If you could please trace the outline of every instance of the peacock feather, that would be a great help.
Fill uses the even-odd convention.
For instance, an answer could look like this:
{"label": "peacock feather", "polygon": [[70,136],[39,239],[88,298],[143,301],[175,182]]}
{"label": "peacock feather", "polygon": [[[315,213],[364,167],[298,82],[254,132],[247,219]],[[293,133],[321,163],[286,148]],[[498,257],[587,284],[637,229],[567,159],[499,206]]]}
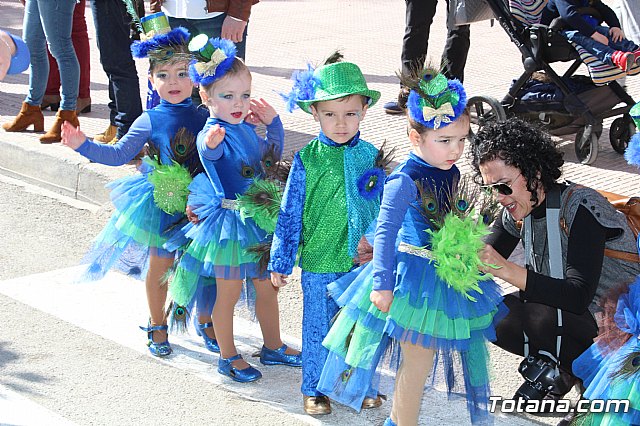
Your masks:
{"label": "peacock feather", "polygon": [[138,15],[136,7],[133,0],[122,0],[125,5],[127,12],[131,17],[133,22],[137,29],[139,33],[144,33],[144,31],[141,24],[140,18]]}
{"label": "peacock feather", "polygon": [[274,233],[282,197],[282,184],[274,180],[262,179],[255,179],[251,185],[245,192],[237,198],[240,216],[243,221],[247,218],[252,218],[259,227],[269,233]]}
{"label": "peacock feather", "polygon": [[176,162],[186,167],[189,171],[192,177],[204,171],[204,170],[199,157],[196,143],[196,139],[193,133],[185,127],[181,127],[170,141],[170,146],[173,157]]}
{"label": "peacock feather", "polygon": [[188,308],[180,305],[171,300],[166,310],[166,315],[169,320],[170,326],[172,330],[176,330],[183,333],[187,331],[190,315]]}
{"label": "peacock feather", "polygon": [[247,250],[247,252],[254,255],[256,259],[260,273],[263,274],[267,272],[268,264],[270,260],[270,255],[272,240],[270,237],[268,240],[251,246]]}
{"label": "peacock feather", "polygon": [[627,380],[640,372],[640,349],[626,355],[620,362],[619,369],[609,377],[613,380],[618,379],[623,380]]}
{"label": "peacock feather", "polygon": [[327,65],[335,63],[340,62],[343,60],[344,56],[339,50],[335,50],[324,62],[324,65]]}
{"label": "peacock feather", "polygon": [[437,191],[432,185],[427,184],[423,184],[423,182],[417,180],[416,183],[420,199],[420,203],[419,210],[420,212],[434,228],[439,229],[443,223],[445,212],[444,206],[440,206],[440,203]]}
{"label": "peacock feather", "polygon": [[385,140],[380,148],[377,156],[375,162],[375,167],[380,168],[386,172],[387,176],[391,171],[391,163],[393,162],[396,152],[396,146],[387,151],[387,141]]}

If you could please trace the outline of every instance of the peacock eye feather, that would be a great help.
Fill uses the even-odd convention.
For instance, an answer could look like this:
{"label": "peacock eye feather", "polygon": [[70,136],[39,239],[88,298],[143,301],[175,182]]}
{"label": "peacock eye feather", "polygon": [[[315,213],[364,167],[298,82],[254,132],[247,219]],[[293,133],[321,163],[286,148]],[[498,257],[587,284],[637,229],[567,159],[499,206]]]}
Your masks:
{"label": "peacock eye feather", "polygon": [[621,361],[618,370],[614,372],[611,376],[612,379],[619,379],[626,380],[631,378],[637,375],[640,371],[640,351],[635,351],[626,355]]}
{"label": "peacock eye feather", "polygon": [[255,171],[254,173],[254,169],[250,166],[243,166],[241,172],[243,177],[246,178],[250,178],[254,177]]}
{"label": "peacock eye feather", "polygon": [[426,204],[426,207],[429,212],[435,212],[437,207],[437,205],[435,202],[431,201]]}
{"label": "peacock eye feather", "polygon": [[342,372],[340,377],[341,377],[342,382],[345,383],[350,379],[352,373],[352,369],[347,369]]}
{"label": "peacock eye feather", "polygon": [[180,155],[184,155],[187,151],[187,147],[183,144],[177,144],[176,147],[176,153]]}
{"label": "peacock eye feather", "polygon": [[463,212],[467,210],[469,206],[469,204],[466,200],[462,199],[459,199],[456,204],[456,207],[459,211]]}

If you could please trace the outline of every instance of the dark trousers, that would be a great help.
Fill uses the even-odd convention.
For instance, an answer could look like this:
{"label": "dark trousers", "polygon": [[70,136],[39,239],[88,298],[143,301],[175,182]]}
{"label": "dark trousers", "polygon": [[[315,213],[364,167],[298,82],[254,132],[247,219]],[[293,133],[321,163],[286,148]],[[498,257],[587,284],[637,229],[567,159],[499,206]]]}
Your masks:
{"label": "dark trousers", "polygon": [[[557,330],[557,309],[549,306],[536,303],[526,303],[520,300],[517,293],[513,293],[506,296],[504,301],[509,310],[509,314],[496,325],[497,339],[494,343],[501,348],[518,355],[524,355],[524,343],[523,330],[527,334],[529,341],[529,353],[533,355],[542,349],[556,356]],[[598,332],[597,324],[589,311],[579,315],[563,311],[563,323],[560,356],[560,367],[565,371],[572,374],[572,364],[575,359],[590,347]]]}
{"label": "dark trousers", "polygon": [[[405,0],[406,4],[405,31],[401,56],[403,72],[415,69],[419,70],[423,67],[428,50],[428,43],[431,25],[436,12],[437,0]],[[470,45],[470,32],[469,25],[448,28],[448,35],[442,59],[447,64],[444,69],[445,75],[449,78],[456,78],[463,82],[464,76],[464,70]]]}
{"label": "dark trousers", "polygon": [[130,49],[131,42],[130,33],[131,18],[127,13],[124,3],[120,0],[90,0],[96,32],[97,43],[100,54],[100,61],[109,81],[109,95],[110,123],[118,128],[116,137],[121,138],[126,133],[133,122],[142,112],[140,94],[139,79]]}

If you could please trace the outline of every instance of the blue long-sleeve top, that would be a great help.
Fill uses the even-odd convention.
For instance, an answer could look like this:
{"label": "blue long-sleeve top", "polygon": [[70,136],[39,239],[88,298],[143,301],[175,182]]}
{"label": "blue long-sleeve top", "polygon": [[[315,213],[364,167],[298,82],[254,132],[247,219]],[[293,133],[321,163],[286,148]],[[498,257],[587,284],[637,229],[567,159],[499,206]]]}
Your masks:
{"label": "blue long-sleeve top", "polygon": [[[263,157],[272,146],[277,160],[282,156],[284,142],[284,129],[280,119],[277,115],[266,128],[266,137],[262,138],[257,135],[254,126],[248,123],[231,124],[213,117],[208,118],[204,127],[197,137],[197,144],[201,160],[212,184],[217,185],[217,176],[227,199],[236,199],[238,195],[243,194],[252,183],[255,177],[259,177],[263,173],[261,163]],[[210,128],[217,124],[225,129],[225,136],[222,142],[214,149],[210,149],[205,142],[205,137]]]}
{"label": "blue long-sleeve top", "polygon": [[207,117],[207,112],[194,106],[190,97],[175,105],[163,100],[155,108],[146,111],[136,119],[125,136],[114,145],[100,144],[87,139],[76,151],[91,161],[111,166],[117,166],[125,164],[132,160],[148,141],[159,153],[159,159],[162,164],[170,164],[174,156],[171,150],[171,139],[182,126],[197,135],[204,125]]}
{"label": "blue long-sleeve top", "polygon": [[375,232],[373,256],[373,290],[393,290],[395,285],[396,250],[398,242],[403,242],[410,245],[421,247],[430,245],[427,231],[431,226],[420,212],[420,201],[416,181],[420,181],[423,186],[430,186],[438,196],[438,204],[443,208],[447,209],[446,194],[459,178],[460,173],[455,164],[450,170],[443,170],[432,166],[411,151],[407,160],[399,165],[387,178],[384,186],[382,202]]}
{"label": "blue long-sleeve top", "polygon": [[591,2],[588,0],[549,0],[542,14],[541,23],[548,26],[554,18],[560,17],[565,21],[566,25],[575,30],[588,37],[592,36],[596,30],[596,26],[600,25],[601,21],[590,15],[580,13],[579,8],[590,7],[596,9],[601,16],[603,21],[610,27],[622,27],[615,13],[610,7],[598,0]]}

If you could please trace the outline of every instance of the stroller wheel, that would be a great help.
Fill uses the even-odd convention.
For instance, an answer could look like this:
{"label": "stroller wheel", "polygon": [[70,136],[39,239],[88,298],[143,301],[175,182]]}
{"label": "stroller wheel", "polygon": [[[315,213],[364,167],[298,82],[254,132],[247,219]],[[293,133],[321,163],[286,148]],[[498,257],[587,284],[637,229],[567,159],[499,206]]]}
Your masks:
{"label": "stroller wheel", "polygon": [[630,140],[636,130],[632,119],[627,113],[622,116],[617,118],[612,122],[609,133],[609,137],[611,145],[616,152],[620,154],[624,154]]}
{"label": "stroller wheel", "polygon": [[598,153],[598,140],[600,135],[593,131],[592,125],[588,125],[577,132],[574,147],[577,158],[582,164],[591,165],[596,161]]}
{"label": "stroller wheel", "polygon": [[[486,123],[494,121],[506,121],[506,114],[504,108],[500,102],[494,98],[487,96],[474,96],[469,99],[467,103],[470,113],[471,123],[477,125],[478,130],[482,128]],[[473,130],[471,132],[473,135]]]}

